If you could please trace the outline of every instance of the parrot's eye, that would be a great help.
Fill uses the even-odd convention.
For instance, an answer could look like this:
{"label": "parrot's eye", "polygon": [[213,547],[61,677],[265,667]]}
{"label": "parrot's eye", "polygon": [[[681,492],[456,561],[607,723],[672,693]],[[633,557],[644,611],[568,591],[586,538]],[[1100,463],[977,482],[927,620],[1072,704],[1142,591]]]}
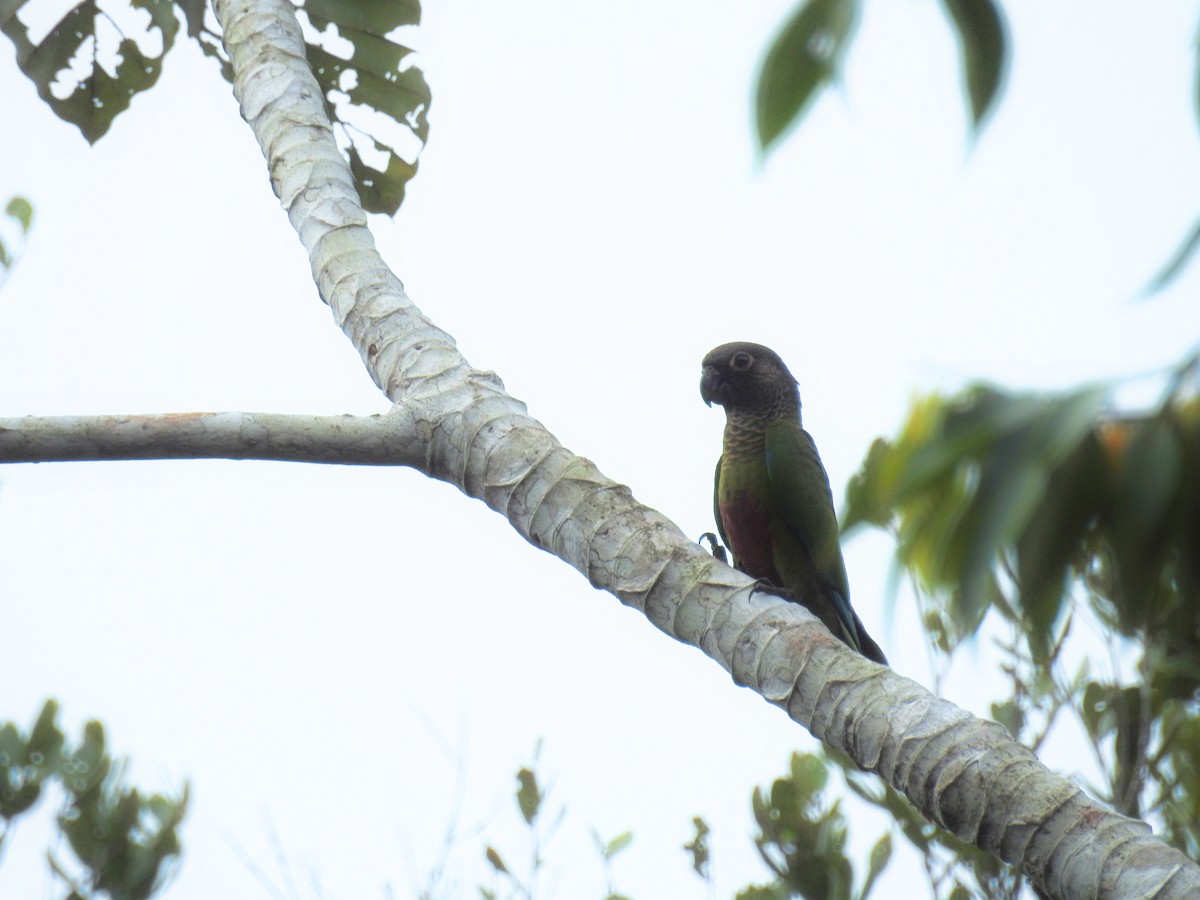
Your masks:
{"label": "parrot's eye", "polygon": [[733,355],[730,364],[732,369],[739,371],[747,371],[752,366],[754,361],[752,356],[748,352],[741,351]]}

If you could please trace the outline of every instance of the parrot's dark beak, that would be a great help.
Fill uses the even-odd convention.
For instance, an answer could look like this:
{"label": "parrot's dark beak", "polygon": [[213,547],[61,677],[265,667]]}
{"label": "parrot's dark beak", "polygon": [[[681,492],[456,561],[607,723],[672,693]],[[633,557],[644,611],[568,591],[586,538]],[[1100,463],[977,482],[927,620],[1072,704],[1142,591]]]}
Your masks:
{"label": "parrot's dark beak", "polygon": [[700,386],[700,393],[707,406],[711,407],[714,401],[720,403],[719,392],[722,382],[720,370],[714,366],[705,366],[702,371],[702,376]]}

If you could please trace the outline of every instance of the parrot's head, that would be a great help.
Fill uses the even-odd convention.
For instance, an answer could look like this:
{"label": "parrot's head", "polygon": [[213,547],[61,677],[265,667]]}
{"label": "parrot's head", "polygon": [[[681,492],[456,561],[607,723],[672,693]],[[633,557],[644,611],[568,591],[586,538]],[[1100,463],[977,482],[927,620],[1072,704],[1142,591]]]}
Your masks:
{"label": "parrot's head", "polygon": [[765,346],[748,342],[734,342],[719,346],[708,353],[702,362],[701,397],[709,405],[715,402],[725,408],[726,414],[745,414],[772,418],[786,413],[799,411],[800,404],[796,380],[778,355]]}

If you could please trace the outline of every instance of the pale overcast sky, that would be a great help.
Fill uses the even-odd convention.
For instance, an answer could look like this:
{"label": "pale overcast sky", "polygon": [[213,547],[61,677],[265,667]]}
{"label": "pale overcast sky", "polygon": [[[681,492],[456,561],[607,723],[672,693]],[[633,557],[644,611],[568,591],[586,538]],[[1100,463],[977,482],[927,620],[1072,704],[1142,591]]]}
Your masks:
{"label": "pale overcast sky", "polygon": [[[723,418],[698,397],[699,360],[710,347],[734,338],[769,342],[792,366],[838,499],[874,437],[896,431],[913,392],[983,378],[1035,389],[1150,371],[1180,359],[1200,331],[1200,265],[1152,301],[1133,300],[1200,214],[1200,158],[1194,110],[1196,3],[1010,2],[1015,52],[1007,93],[983,139],[970,150],[953,40],[935,2],[869,4],[843,80],[771,159],[759,165],[750,135],[753,70],[789,2],[556,3],[427,2],[419,42],[433,95],[431,140],[397,222],[375,221],[380,247],[420,306],[566,443],[694,535],[711,529],[711,480]],[[328,898],[407,897],[437,860],[448,816],[458,814],[452,870],[464,898],[484,879],[483,841],[522,862],[526,851],[511,798],[514,773],[544,737],[543,769],[569,814],[547,851],[560,898],[601,897],[604,886],[588,832],[636,834],[615,867],[616,887],[637,898],[706,897],[682,850],[694,814],[713,825],[717,898],[766,875],[751,845],[750,789],[783,773],[790,753],[814,740],[696,651],[673,641],[551,557],[533,549],[482,505],[410,471],[223,462],[19,465],[0,471],[0,569],[4,574],[4,718],[29,724],[46,696],[58,697],[70,733],[99,716],[139,787],[169,791],[188,778],[194,799],[172,898],[267,897],[239,852],[282,884],[269,837],[274,831],[307,898],[310,870]],[[271,193],[262,157],[214,65],[184,41],[167,60],[163,77],[94,149],[47,111],[0,40],[0,198],[23,192],[36,204],[36,232],[0,297],[0,415],[225,410],[369,413],[387,408],[311,285],[305,254]],[[890,543],[864,533],[845,546],[856,608],[899,672],[930,683],[910,597],[886,607]],[[0,865],[0,897],[47,897],[42,825],[20,826]],[[947,694],[986,715],[991,658],[985,645],[951,677]],[[871,843],[886,823],[858,816],[856,846]],[[890,871],[891,887],[923,883],[912,867]],[[1049,761],[1072,772],[1078,753]]]}

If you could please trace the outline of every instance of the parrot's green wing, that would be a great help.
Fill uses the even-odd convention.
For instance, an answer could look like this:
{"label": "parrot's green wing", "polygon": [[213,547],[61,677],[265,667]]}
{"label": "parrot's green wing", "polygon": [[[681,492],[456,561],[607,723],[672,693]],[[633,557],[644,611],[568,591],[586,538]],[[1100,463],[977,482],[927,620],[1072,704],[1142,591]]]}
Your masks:
{"label": "parrot's green wing", "polygon": [[[776,508],[788,533],[806,554],[821,583],[827,588],[837,617],[857,650],[859,633],[857,618],[850,606],[848,580],[840,549],[838,528],[829,481],[812,438],[795,420],[777,420],[767,425],[765,446],[767,469]],[[781,570],[784,580],[789,581],[788,575]]]}
{"label": "parrot's green wing", "polygon": [[714,477],[713,511],[718,533],[722,543],[729,553],[731,566],[740,570],[735,553],[725,531],[720,508],[720,483],[723,459],[723,455],[718,457]]}

